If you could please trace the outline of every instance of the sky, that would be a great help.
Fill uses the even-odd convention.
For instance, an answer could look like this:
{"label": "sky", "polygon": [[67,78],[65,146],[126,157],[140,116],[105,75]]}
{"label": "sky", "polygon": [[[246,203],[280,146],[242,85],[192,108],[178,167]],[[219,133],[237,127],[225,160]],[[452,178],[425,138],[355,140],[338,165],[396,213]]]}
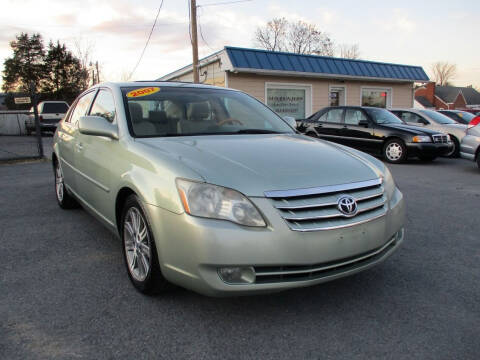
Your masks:
{"label": "sky", "polygon": [[[256,0],[220,5],[211,5],[233,0],[197,0],[199,25],[199,57],[206,56],[226,46],[254,47],[254,30],[275,17],[285,17],[291,21],[301,20],[315,24],[317,28],[326,33],[338,44],[359,44],[361,59],[422,66],[430,76],[432,62],[447,61],[457,65],[457,75],[453,80],[453,84],[459,86],[473,85],[480,88],[480,47],[478,43],[480,28],[476,23],[480,9],[480,0],[396,1],[344,0],[328,1]],[[137,63],[156,15],[161,0],[35,0],[0,0],[0,65],[2,70],[4,60],[12,55],[9,43],[20,32],[40,32],[46,43],[50,40],[63,42],[73,51],[78,43],[82,49],[91,48],[92,58],[100,63],[103,81],[121,81],[128,77]],[[189,17],[188,0],[164,0],[156,26],[142,60],[133,75],[131,80],[144,80],[155,79],[192,62],[188,27]]]}

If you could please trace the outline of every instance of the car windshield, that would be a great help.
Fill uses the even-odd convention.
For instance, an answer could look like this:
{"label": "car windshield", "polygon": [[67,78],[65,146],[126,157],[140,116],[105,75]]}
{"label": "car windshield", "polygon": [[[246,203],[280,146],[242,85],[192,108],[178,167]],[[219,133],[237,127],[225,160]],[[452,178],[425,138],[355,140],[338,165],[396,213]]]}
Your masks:
{"label": "car windshield", "polygon": [[404,122],[395,115],[389,111],[385,109],[379,108],[366,108],[366,110],[373,119],[377,124],[403,124]]}
{"label": "car windshield", "polygon": [[459,112],[455,113],[467,122],[470,122],[472,119],[476,117],[474,114],[464,111],[457,111]]}
{"label": "car windshield", "polygon": [[456,122],[447,116],[435,111],[431,110],[419,110],[419,112],[426,115],[430,118],[436,122],[440,124],[455,124]]}
{"label": "car windshield", "polygon": [[43,106],[42,113],[66,113],[68,110],[68,105],[65,103],[44,103]]}
{"label": "car windshield", "polygon": [[273,111],[252,97],[243,93],[229,90],[204,88],[160,86],[151,87],[134,87],[122,88],[124,100],[127,105],[130,127],[134,136],[141,137],[184,136],[203,135],[290,133],[294,133],[293,129]]}

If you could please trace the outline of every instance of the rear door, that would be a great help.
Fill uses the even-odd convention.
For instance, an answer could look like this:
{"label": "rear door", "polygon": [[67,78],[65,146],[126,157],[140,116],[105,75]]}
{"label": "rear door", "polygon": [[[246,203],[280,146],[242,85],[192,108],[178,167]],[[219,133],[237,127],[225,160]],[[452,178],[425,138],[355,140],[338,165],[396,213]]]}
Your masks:
{"label": "rear door", "polygon": [[317,119],[314,124],[314,128],[318,135],[322,138],[332,141],[341,143],[341,139],[339,133],[340,129],[344,126],[342,125],[343,120],[344,108],[333,108],[328,110]]}
{"label": "rear door", "polygon": [[378,141],[374,137],[374,130],[373,125],[369,120],[367,114],[362,109],[356,108],[348,108],[345,110],[344,121],[344,125],[340,131],[340,136],[342,136],[344,144],[364,151],[373,152],[378,145]]}
{"label": "rear door", "polygon": [[60,161],[65,180],[66,185],[75,192],[77,192],[76,175],[77,169],[75,163],[75,153],[77,145],[78,127],[78,119],[87,113],[94,96],[95,92],[92,91],[85,94],[77,100],[65,119],[61,124],[57,131],[57,142],[58,144]]}

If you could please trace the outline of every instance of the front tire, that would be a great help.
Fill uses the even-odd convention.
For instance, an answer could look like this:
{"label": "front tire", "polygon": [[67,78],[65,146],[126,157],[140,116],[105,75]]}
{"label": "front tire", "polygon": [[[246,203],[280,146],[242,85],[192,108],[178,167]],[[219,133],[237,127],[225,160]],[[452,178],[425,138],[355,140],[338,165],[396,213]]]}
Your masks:
{"label": "front tire", "polygon": [[55,182],[55,192],[58,205],[63,209],[70,209],[78,207],[78,203],[69,192],[65,186],[63,172],[59,161],[57,159],[54,164],[55,164],[54,170]]}
{"label": "front tire", "polygon": [[392,139],[387,141],[383,149],[383,155],[386,161],[392,163],[401,163],[406,160],[407,154],[407,150],[405,145],[402,140],[398,139]]}
{"label": "front tire", "polygon": [[444,156],[454,158],[458,158],[460,153],[460,148],[458,139],[455,136],[451,135],[450,135],[453,145],[453,149],[447,154]]}
{"label": "front tire", "polygon": [[166,289],[168,283],[161,273],[154,239],[151,228],[140,201],[136,195],[132,195],[127,198],[123,210],[121,224],[121,233],[125,263],[129,277],[136,289],[145,294],[152,294],[160,292]]}

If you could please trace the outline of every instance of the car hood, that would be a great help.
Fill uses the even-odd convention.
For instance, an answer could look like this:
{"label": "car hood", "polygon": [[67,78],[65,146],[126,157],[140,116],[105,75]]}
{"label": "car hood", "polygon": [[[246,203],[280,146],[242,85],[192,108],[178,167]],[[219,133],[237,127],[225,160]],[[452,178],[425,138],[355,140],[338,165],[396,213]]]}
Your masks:
{"label": "car hood", "polygon": [[461,124],[458,123],[454,124],[441,124],[441,126],[448,128],[461,130],[466,131],[466,130],[468,126],[465,124]]}
{"label": "car hood", "polygon": [[348,183],[378,178],[382,171],[356,153],[352,153],[331,143],[295,134],[264,134],[260,135],[223,135],[136,139],[149,147],[160,156],[167,153],[202,176],[206,182],[235,189],[249,196],[264,196],[264,191],[275,190],[285,190]]}
{"label": "car hood", "polygon": [[400,124],[394,123],[396,124],[391,123],[393,124],[386,123],[388,124],[378,124],[386,128],[402,130],[407,133],[414,135],[428,135],[439,134],[439,132],[434,130],[428,129],[421,127],[412,125],[404,124]]}

